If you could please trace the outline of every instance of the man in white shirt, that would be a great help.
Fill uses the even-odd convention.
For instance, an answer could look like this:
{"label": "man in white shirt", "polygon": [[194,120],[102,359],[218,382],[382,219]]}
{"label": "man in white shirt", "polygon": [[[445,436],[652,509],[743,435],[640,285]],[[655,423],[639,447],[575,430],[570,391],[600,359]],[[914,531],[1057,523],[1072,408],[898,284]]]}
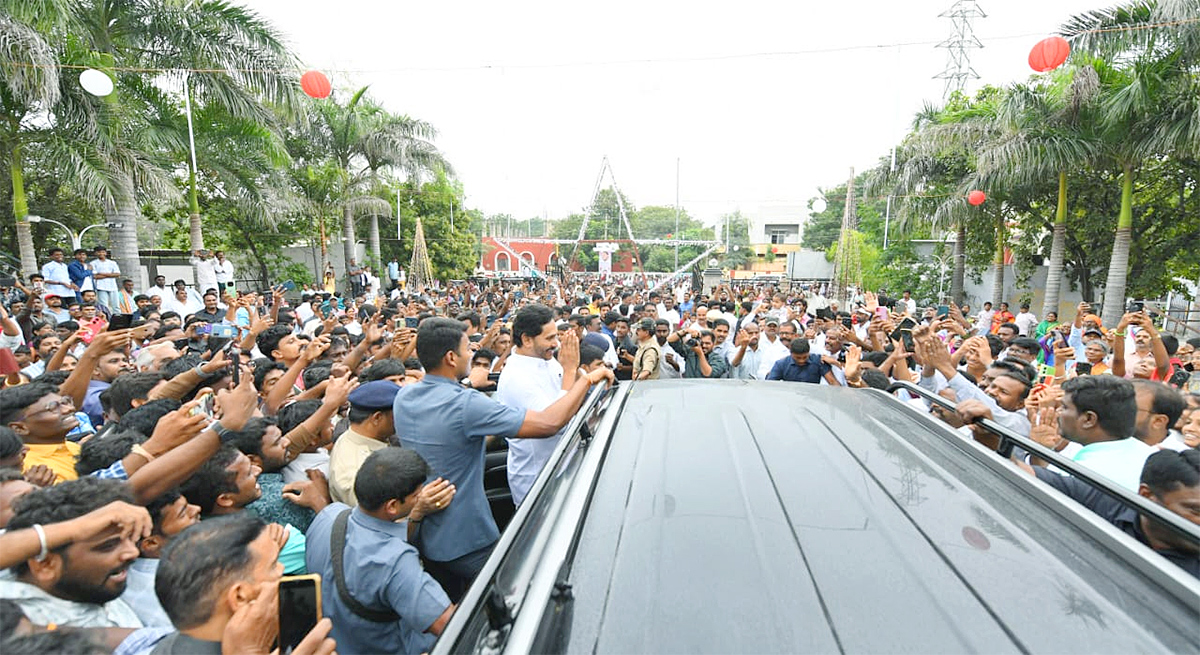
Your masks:
{"label": "man in white shirt", "polygon": [[675,307],[675,300],[670,294],[663,296],[663,302],[658,304],[657,310],[659,318],[663,318],[669,321],[672,326],[678,326],[681,321],[681,317]]}
{"label": "man in white shirt", "polygon": [[1021,337],[1034,337],[1038,320],[1036,315],[1030,312],[1030,307],[1028,303],[1023,303],[1020,307],[1020,311],[1015,317],[1014,322],[1018,327],[1018,332]]}
{"label": "man in white shirt", "polygon": [[227,259],[223,251],[215,251],[214,255],[214,259],[212,264],[217,283],[220,287],[221,292],[223,295],[226,286],[235,281],[235,270],[232,262]]}
{"label": "man in white shirt", "polygon": [[157,275],[154,279],[154,286],[150,287],[145,293],[146,296],[152,298],[158,295],[161,307],[161,302],[174,296],[173,289],[165,286],[165,276],[161,275]]}
{"label": "man in white shirt", "polygon": [[780,359],[790,356],[790,348],[781,341],[778,336],[779,321],[774,316],[770,316],[764,320],[764,328],[760,337],[758,348],[761,352],[761,358],[757,378],[765,380],[773,365]]}
{"label": "man in white shirt", "polygon": [[901,302],[907,315],[915,317],[917,309],[915,299],[912,298],[910,290],[904,290]]}
{"label": "man in white shirt", "polygon": [[117,308],[119,297],[118,279],[121,274],[119,266],[116,262],[108,258],[108,252],[106,248],[98,245],[95,249],[96,259],[91,262],[93,274],[92,278],[97,296],[97,301],[112,310]]}
{"label": "man in white shirt", "polygon": [[[574,345],[563,350],[566,368],[554,358],[561,344],[553,310],[544,305],[534,304],[522,308],[515,316],[512,327],[515,350],[508,358],[497,384],[497,391],[492,398],[505,405],[522,410],[542,411],[564,395],[573,384],[578,373],[578,341],[573,330],[565,331],[565,340]],[[509,485],[515,506],[521,504],[553,452],[561,435],[562,431],[548,438],[508,438],[507,468]]]}
{"label": "man in white shirt", "polygon": [[980,335],[985,335],[991,332],[993,318],[995,313],[991,302],[985,302],[982,309],[977,316],[974,328],[975,334]]}
{"label": "man in white shirt", "polygon": [[43,265],[41,273],[45,281],[45,293],[56,295],[62,298],[75,298],[76,285],[71,282],[68,266],[65,260],[64,251],[60,248],[52,248],[49,252],[51,260]]}
{"label": "man in white shirt", "polygon": [[166,312],[172,311],[178,313],[185,321],[187,317],[205,308],[203,302],[194,300],[189,293],[190,289],[177,287],[169,297],[164,299],[160,307],[161,311]]}
{"label": "man in white shirt", "polygon": [[189,261],[196,271],[198,290],[203,293],[209,290],[218,288],[217,275],[214,266],[215,261],[209,255],[209,251],[205,249],[195,251]]}

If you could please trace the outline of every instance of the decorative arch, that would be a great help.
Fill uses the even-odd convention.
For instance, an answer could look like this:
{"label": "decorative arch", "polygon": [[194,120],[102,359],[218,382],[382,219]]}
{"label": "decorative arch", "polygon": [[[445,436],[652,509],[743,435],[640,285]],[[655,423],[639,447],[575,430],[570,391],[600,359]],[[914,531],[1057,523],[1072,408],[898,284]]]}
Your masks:
{"label": "decorative arch", "polygon": [[505,252],[499,250],[495,255],[495,264],[494,269],[497,271],[512,271],[511,264],[509,255]]}

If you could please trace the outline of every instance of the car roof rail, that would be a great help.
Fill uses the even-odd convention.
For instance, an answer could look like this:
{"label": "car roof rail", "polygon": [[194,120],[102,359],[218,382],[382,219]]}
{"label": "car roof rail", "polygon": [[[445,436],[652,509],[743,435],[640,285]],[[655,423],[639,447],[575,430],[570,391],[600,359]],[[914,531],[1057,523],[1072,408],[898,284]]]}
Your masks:
{"label": "car roof rail", "polygon": [[[581,457],[593,445],[597,437],[608,433],[594,430],[588,423],[604,415],[616,396],[628,385],[596,385],[588,393],[572,420],[564,429],[563,437],[494,547],[492,553],[459,603],[459,607],[482,607],[487,627],[480,646],[485,652],[501,652],[508,646],[522,608],[538,614],[547,599],[533,589],[532,572],[522,572],[512,584],[511,596],[497,583],[502,561],[511,551],[531,546],[520,542],[526,524],[547,519],[546,512],[557,513],[553,508],[540,507],[538,500],[542,490],[558,472],[561,462]],[[468,612],[455,612],[431,651],[435,655],[473,648],[456,644],[463,639],[470,639],[481,631]],[[599,469],[576,471],[565,481],[569,487],[581,481],[590,489]],[[569,586],[565,591],[556,584],[550,592],[550,599],[562,600],[569,595]],[[585,507],[574,506],[561,511],[573,512],[580,521]],[[523,643],[533,637],[517,629],[516,640]],[[546,543],[534,545],[538,559],[545,553]]]}
{"label": "car roof rail", "polygon": [[[973,423],[997,436],[1000,442],[996,452],[1004,459],[1010,458],[1014,447],[1019,447],[1090,485],[1121,503],[1144,515],[1151,517],[1200,549],[1200,527],[1162,506],[1148,500],[1090,469],[1040,444],[1028,437],[1023,436],[991,419],[981,419]],[[947,410],[955,411],[957,404],[927,389],[910,382],[895,381],[886,389],[889,394],[899,391],[905,391],[918,396]]]}

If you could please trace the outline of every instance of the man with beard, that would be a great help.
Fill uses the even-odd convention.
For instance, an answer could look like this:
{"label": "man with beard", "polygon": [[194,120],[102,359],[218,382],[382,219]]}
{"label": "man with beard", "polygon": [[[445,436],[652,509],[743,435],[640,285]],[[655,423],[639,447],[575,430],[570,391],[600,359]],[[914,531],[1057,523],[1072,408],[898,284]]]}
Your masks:
{"label": "man with beard", "polygon": [[953,363],[946,347],[928,326],[918,326],[913,332],[916,348],[922,357],[923,364],[920,385],[937,393],[947,386],[954,391],[962,409],[961,402],[978,401],[988,412],[990,418],[1024,436],[1029,436],[1031,424],[1024,408],[1024,402],[1033,385],[1026,375],[1010,370],[998,371],[983,391],[959,373]]}
{"label": "man with beard", "polygon": [[[507,406],[521,410],[543,410],[563,396],[574,384],[579,368],[579,340],[570,338],[561,343],[562,352],[559,356],[560,341],[553,313],[549,306],[527,305],[519,311],[512,322],[516,347],[500,376],[494,399]],[[552,453],[561,435],[561,430],[548,438],[524,438],[510,437],[507,459],[508,480],[514,504],[519,506]]]}
{"label": "man with beard", "polygon": [[[142,623],[132,609],[119,598],[126,588],[127,570],[138,555],[136,541],[143,536],[144,523],[136,528],[115,523],[107,529],[52,549],[44,547],[41,553],[13,567],[14,579],[0,580],[0,596],[17,602],[26,617],[38,625],[56,624],[77,627],[142,627]],[[116,501],[133,504],[125,485],[117,481],[85,478],[31,493],[18,501],[16,514],[7,527],[12,531],[28,528],[44,531],[41,526],[75,519]]]}
{"label": "man with beard", "polygon": [[154,585],[160,557],[163,551],[173,538],[185,529],[200,522],[200,507],[190,503],[176,488],[165,493],[146,506],[152,521],[151,533],[138,542],[140,556],[130,564],[126,589],[121,597],[136,613],[146,627],[171,627],[170,620],[157,598]]}

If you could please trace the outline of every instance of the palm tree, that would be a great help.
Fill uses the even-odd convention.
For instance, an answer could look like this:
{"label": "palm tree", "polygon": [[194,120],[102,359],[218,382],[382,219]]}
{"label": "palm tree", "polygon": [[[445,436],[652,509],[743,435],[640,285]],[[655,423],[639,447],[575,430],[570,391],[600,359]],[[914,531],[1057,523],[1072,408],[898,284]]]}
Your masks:
{"label": "palm tree", "polygon": [[1200,30],[1194,22],[1184,24],[1181,29],[1136,29],[1142,26],[1184,15],[1193,19],[1198,8],[1195,0],[1168,0],[1161,3],[1137,2],[1110,9],[1093,11],[1071,19],[1061,31],[1077,46],[1097,54],[1094,64],[1100,84],[1098,138],[1101,156],[1106,164],[1121,174],[1121,200],[1104,296],[1102,320],[1115,325],[1124,311],[1133,225],[1134,180],[1140,168],[1149,158],[1200,152],[1200,99],[1196,98],[1200,85],[1194,72],[1200,48]]}
{"label": "palm tree", "polygon": [[1008,185],[1032,185],[1045,179],[1057,179],[1057,199],[1050,258],[1042,315],[1059,311],[1065,247],[1069,171],[1080,169],[1095,159],[1096,150],[1088,121],[1081,116],[1096,94],[1098,83],[1095,69],[1085,63],[1070,68],[1035,86],[1018,84],[1008,89],[1001,103],[998,119],[999,135],[979,155],[979,168],[984,176],[994,175]]}
{"label": "palm tree", "polygon": [[910,230],[917,222],[928,221],[936,228],[948,226],[956,233],[950,297],[959,305],[965,301],[964,288],[968,231],[991,231],[993,224],[982,209],[970,206],[966,201],[967,192],[976,187],[975,153],[994,136],[999,90],[989,86],[971,99],[956,94],[944,107],[927,106],[915,117],[913,130],[897,151],[898,168],[893,174],[888,163],[880,164],[868,178],[868,191],[885,188],[900,198],[897,204],[897,230]]}
{"label": "palm tree", "polygon": [[[369,196],[371,185],[378,183],[380,172],[387,170],[402,172],[414,177],[425,171],[450,168],[431,141],[437,132],[427,123],[404,116],[392,115],[366,96],[367,86],[354,93],[343,106],[334,99],[316,103],[310,116],[308,138],[312,154],[332,162],[340,173],[339,189],[344,255],[347,266],[354,257],[356,210],[366,209],[376,222],[380,213],[385,213],[387,204]],[[372,229],[378,231],[377,222]]]}
{"label": "palm tree", "polygon": [[[286,108],[294,105],[298,93],[295,78],[282,72],[297,67],[275,30],[250,11],[222,0],[90,0],[76,9],[87,47],[109,58],[126,71],[116,75],[122,103],[129,108],[125,120],[105,125],[107,137],[142,162],[168,170],[179,163],[177,153],[187,152],[186,133],[179,133],[179,104],[186,104],[161,89],[173,83],[184,87],[197,108],[216,103],[236,119],[256,119],[270,126],[275,118],[262,102],[275,103]],[[116,259],[134,277],[141,271],[138,253],[139,193],[152,192],[126,167],[113,167],[110,171],[116,193],[105,208],[107,218],[120,226],[110,229]],[[196,188],[197,170],[188,162],[191,241],[194,248],[203,244]],[[180,71],[154,78],[128,69]],[[203,74],[186,72],[197,69],[205,70]]]}
{"label": "palm tree", "polygon": [[40,108],[52,106],[59,101],[59,81],[57,53],[37,27],[47,28],[66,20],[69,10],[64,0],[46,2],[8,3],[0,12],[0,154],[8,165],[12,186],[13,208],[21,266],[26,274],[38,269],[31,228],[27,220],[28,208],[25,192],[22,157],[30,131],[24,125],[25,118]]}

